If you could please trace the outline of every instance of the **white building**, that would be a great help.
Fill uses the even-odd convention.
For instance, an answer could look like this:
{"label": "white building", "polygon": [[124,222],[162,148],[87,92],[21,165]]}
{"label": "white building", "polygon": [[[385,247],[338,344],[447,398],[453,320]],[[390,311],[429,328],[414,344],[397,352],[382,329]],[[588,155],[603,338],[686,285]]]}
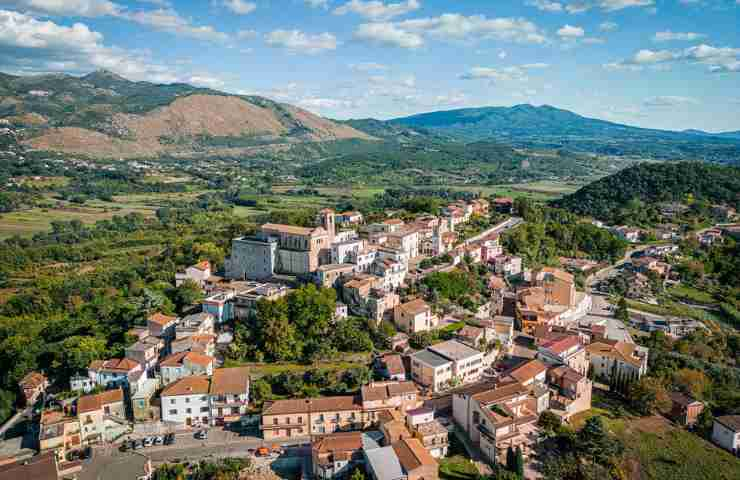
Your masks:
{"label": "white building", "polygon": [[435,393],[454,386],[479,381],[483,367],[483,361],[484,353],[455,340],[450,340],[436,345],[431,346],[412,355],[411,360],[411,371],[412,379],[420,384],[431,388]]}
{"label": "white building", "polygon": [[361,239],[352,239],[346,241],[335,243],[331,246],[331,263],[335,264],[350,263],[355,263],[358,255],[365,250],[365,241]]}
{"label": "white building", "polygon": [[243,367],[215,369],[209,390],[211,414],[211,425],[223,425],[230,422],[239,420],[247,411],[249,400],[249,394],[250,382],[248,369]]}
{"label": "white building", "polygon": [[206,261],[202,261],[187,268],[185,273],[176,273],[175,284],[179,286],[186,281],[190,280],[200,287],[203,288],[206,282],[212,276],[212,270],[210,262]]}
{"label": "white building", "polygon": [[398,329],[404,332],[411,334],[436,328],[438,321],[438,317],[432,313],[431,308],[423,299],[417,299],[406,303],[396,306],[394,310],[394,321]]}
{"label": "white building", "polygon": [[185,352],[175,353],[164,359],[160,363],[160,370],[163,384],[167,385],[182,378],[192,376],[212,375],[214,366],[215,358],[195,352],[187,351]]}
{"label": "white building", "polygon": [[740,450],[740,415],[727,415],[714,418],[712,437],[712,441],[721,447],[731,452],[735,453]]}
{"label": "white building", "polygon": [[210,381],[208,377],[202,376],[192,376],[183,378],[165,388],[161,395],[161,404],[162,420],[167,423],[190,426],[206,426],[210,424],[210,408],[209,395]]}

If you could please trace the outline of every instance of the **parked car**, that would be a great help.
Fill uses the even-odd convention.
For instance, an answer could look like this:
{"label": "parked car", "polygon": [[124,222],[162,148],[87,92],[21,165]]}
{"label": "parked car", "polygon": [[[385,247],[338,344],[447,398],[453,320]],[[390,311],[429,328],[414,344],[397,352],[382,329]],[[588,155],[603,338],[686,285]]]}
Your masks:
{"label": "parked car", "polygon": [[89,461],[92,459],[93,455],[93,448],[89,446],[88,446],[81,452],[81,456],[80,458],[85,461]]}
{"label": "parked car", "polygon": [[197,432],[196,431],[195,438],[202,440],[206,440],[208,437],[208,431],[206,430],[201,430]]}
{"label": "parked car", "polygon": [[142,448],[144,445],[142,441],[140,440],[134,440],[132,443],[132,449],[135,450]]}
{"label": "parked car", "polygon": [[145,447],[149,447],[153,445],[154,444],[154,440],[153,437],[147,437],[143,440],[143,444]]}
{"label": "parked car", "polygon": [[164,438],[161,436],[156,436],[153,441],[154,445],[163,445],[164,443]]}
{"label": "parked car", "polygon": [[261,457],[269,456],[270,455],[270,451],[268,448],[264,447],[259,447],[256,452],[256,456]]}
{"label": "parked car", "polygon": [[164,444],[167,445],[171,445],[175,443],[175,439],[176,439],[175,435],[173,433],[169,433],[165,435],[164,440]]}
{"label": "parked car", "polygon": [[124,441],[121,445],[120,444],[119,451],[124,452],[128,451],[130,447],[130,445],[128,441]]}

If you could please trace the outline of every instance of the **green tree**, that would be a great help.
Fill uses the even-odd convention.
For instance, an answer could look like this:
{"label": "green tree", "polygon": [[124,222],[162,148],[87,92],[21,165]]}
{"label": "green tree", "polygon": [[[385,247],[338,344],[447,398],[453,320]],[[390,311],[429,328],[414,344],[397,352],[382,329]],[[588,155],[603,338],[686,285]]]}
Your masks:
{"label": "green tree", "polygon": [[356,468],[355,468],[350,478],[350,480],[364,480],[367,478],[366,477],[363,471],[358,467]]}
{"label": "green tree", "polygon": [[257,307],[258,330],[261,335],[261,342],[265,355],[277,361],[287,361],[300,358],[302,348],[296,337],[295,329],[289,320],[287,302],[283,299],[272,301],[262,299],[258,302]]}
{"label": "green tree", "polygon": [[560,417],[553,413],[549,410],[544,410],[540,415],[538,419],[537,425],[540,426],[547,435],[552,435],[560,427],[562,423]]}
{"label": "green tree", "polygon": [[175,289],[173,296],[173,301],[178,311],[182,311],[186,307],[199,303],[203,300],[204,296],[203,292],[199,286],[195,282],[190,279],[188,279]]}
{"label": "green tree", "polygon": [[617,306],[615,313],[615,318],[621,321],[626,324],[629,322],[630,318],[629,314],[627,301],[624,297],[620,297]]}
{"label": "green tree", "polygon": [[261,403],[272,398],[272,388],[269,382],[262,378],[252,381],[250,386],[250,390],[252,398],[256,403]]}
{"label": "green tree", "polygon": [[604,466],[608,466],[612,464],[615,458],[622,453],[623,447],[617,438],[610,435],[607,430],[602,417],[600,416],[589,417],[582,429],[578,433],[576,443],[577,451],[592,463]]}
{"label": "green tree", "polygon": [[67,338],[61,342],[58,349],[55,349],[56,359],[52,367],[61,371],[65,379],[82,371],[86,371],[92,361],[102,359],[107,351],[105,339],[95,337],[83,336],[73,336]]}
{"label": "green tree", "polygon": [[509,445],[506,452],[506,467],[508,471],[516,473],[516,456],[513,447]]}
{"label": "green tree", "polygon": [[515,452],[515,472],[519,478],[524,478],[524,464],[523,455],[522,451],[521,446],[517,445]]}
{"label": "green tree", "polygon": [[645,415],[649,415],[659,411],[665,411],[670,407],[671,401],[663,383],[660,379],[644,376],[640,380],[631,384],[628,394],[628,398],[632,406],[639,412]]}
{"label": "green tree", "polygon": [[318,338],[328,333],[336,308],[336,293],[334,289],[324,288],[318,288],[312,284],[308,284],[294,291],[288,296],[289,314],[290,319],[297,329],[309,338]]}

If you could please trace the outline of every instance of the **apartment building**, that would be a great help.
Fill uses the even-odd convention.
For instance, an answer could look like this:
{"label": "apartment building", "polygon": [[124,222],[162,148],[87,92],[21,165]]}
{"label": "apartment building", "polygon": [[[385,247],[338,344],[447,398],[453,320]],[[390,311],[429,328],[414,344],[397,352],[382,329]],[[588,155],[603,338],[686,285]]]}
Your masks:
{"label": "apartment building", "polygon": [[165,315],[161,313],[156,313],[147,318],[147,324],[149,335],[161,338],[168,342],[175,337],[175,328],[178,321],[177,317]]}
{"label": "apartment building", "polygon": [[483,361],[484,353],[455,340],[450,340],[429,347],[416,353],[411,356],[411,371],[412,379],[421,385],[426,386],[436,393],[456,385],[474,382],[479,380],[483,367]]}
{"label": "apartment building", "polygon": [[97,394],[84,396],[77,400],[77,415],[80,423],[82,440],[83,444],[96,443],[104,441],[111,441],[128,430],[123,392],[122,388],[118,388]]}
{"label": "apartment building", "polygon": [[181,319],[175,328],[175,338],[179,339],[194,335],[214,334],[214,329],[215,319],[213,315],[207,312],[202,312],[190,315],[189,315]]}
{"label": "apartment building", "polygon": [[142,365],[143,369],[147,372],[155,368],[161,355],[165,350],[166,344],[162,338],[153,336],[148,336],[139,340],[125,349],[125,357],[131,359]]}
{"label": "apartment building", "polygon": [[209,399],[210,379],[205,376],[189,376],[178,380],[165,388],[161,394],[161,406],[162,420],[167,423],[190,426],[206,426],[210,424],[210,404]]}
{"label": "apartment building", "polygon": [[596,378],[600,378],[610,380],[619,377],[637,380],[647,372],[648,360],[648,349],[631,343],[608,340],[601,340],[590,344],[586,347],[587,357]]}
{"label": "apartment building", "polygon": [[66,461],[66,457],[68,453],[82,448],[82,437],[80,423],[78,417],[73,415],[69,409],[45,409],[41,414],[39,429],[39,448],[41,452],[55,451],[58,461]]}
{"label": "apartment building", "polygon": [[551,410],[565,420],[569,419],[574,415],[590,409],[591,408],[592,388],[592,383],[585,375],[566,365],[562,365],[549,369],[547,373],[547,382],[551,389],[551,393],[549,399],[549,406]]}
{"label": "apartment building", "polygon": [[397,306],[394,310],[394,320],[398,329],[406,333],[411,334],[430,330],[437,327],[438,321],[438,317],[432,313],[431,308],[423,299],[417,299]]}
{"label": "apartment building", "polygon": [[261,427],[265,441],[276,440],[282,440],[294,437],[302,437],[310,435],[322,435],[342,431],[362,429],[365,424],[363,413],[362,404],[358,396],[334,396],[317,398],[280,400],[272,402],[266,402],[263,407]]}
{"label": "apartment building", "polygon": [[368,385],[362,387],[360,393],[360,400],[363,412],[368,422],[375,422],[378,418],[377,414],[381,411],[385,411],[392,410],[404,416],[407,410],[417,408],[420,404],[418,387],[411,381],[387,381],[383,382],[372,382]]}
{"label": "apartment building", "polygon": [[431,456],[435,458],[441,458],[447,455],[449,444],[449,431],[435,417],[434,409],[423,407],[406,412],[406,422],[409,432],[413,437],[418,439]]}
{"label": "apartment building", "polygon": [[198,334],[174,340],[171,345],[171,353],[173,354],[185,352],[192,352],[213,357],[215,353],[216,336],[212,334]]}
{"label": "apartment building", "polygon": [[581,342],[579,335],[567,335],[560,338],[548,341],[538,347],[538,358],[547,364],[552,365],[564,364],[583,375],[587,375],[589,363],[585,347]]}
{"label": "apartment building", "polygon": [[576,305],[576,292],[575,283],[573,275],[562,270],[549,267],[544,267],[532,273],[532,282],[535,286],[544,288],[544,291],[548,304],[563,305],[561,306],[572,307]]}
{"label": "apartment building", "polygon": [[350,263],[333,263],[319,266],[315,274],[316,278],[316,283],[321,287],[330,288],[334,288],[338,286],[342,277],[352,275],[355,271],[355,265]]}
{"label": "apartment building", "polygon": [[249,390],[250,386],[249,371],[246,367],[237,367],[233,368],[224,368],[216,369],[213,374],[209,391],[211,424],[220,426],[238,420],[247,413],[249,401]]}

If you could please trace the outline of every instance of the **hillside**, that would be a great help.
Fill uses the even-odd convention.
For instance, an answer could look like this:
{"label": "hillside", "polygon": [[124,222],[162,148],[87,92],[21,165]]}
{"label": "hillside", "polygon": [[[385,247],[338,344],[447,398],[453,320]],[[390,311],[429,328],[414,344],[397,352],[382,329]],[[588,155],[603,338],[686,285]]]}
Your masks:
{"label": "hillside", "polygon": [[433,112],[388,120],[393,124],[418,129],[423,129],[458,140],[469,141],[492,139],[519,147],[532,148],[565,148],[569,150],[601,154],[675,160],[703,160],[725,163],[740,162],[740,141],[733,132],[708,136],[687,132],[678,132],[639,128],[581,116],[569,111],[545,105],[538,107],[524,104],[511,107],[497,107],[473,108]]}
{"label": "hillside", "polygon": [[368,135],[349,126],[330,121],[293,106],[254,96],[236,96],[183,84],[160,85],[147,82],[132,82],[106,71],[98,71],[82,77],[63,75],[47,75],[24,77],[0,75],[0,117],[24,129],[24,141],[30,148],[111,158],[128,158],[170,153],[208,152],[222,148],[241,148],[305,142],[317,142],[347,139],[373,139]]}
{"label": "hillside", "polygon": [[672,162],[670,163],[644,163],[633,166],[589,184],[574,193],[556,201],[556,205],[580,214],[611,221],[617,218],[622,210],[636,200],[645,205],[651,205],[665,201],[685,201],[690,194],[695,199],[709,202],[740,206],[740,168],[719,166],[694,162]]}

